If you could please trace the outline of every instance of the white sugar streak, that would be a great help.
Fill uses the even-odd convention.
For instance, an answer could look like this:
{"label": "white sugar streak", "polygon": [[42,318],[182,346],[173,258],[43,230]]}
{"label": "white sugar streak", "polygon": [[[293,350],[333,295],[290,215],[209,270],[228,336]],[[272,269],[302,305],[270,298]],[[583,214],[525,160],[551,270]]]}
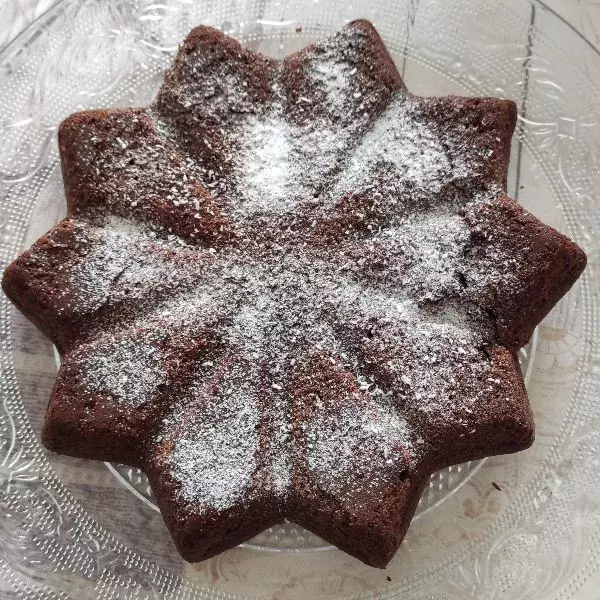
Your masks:
{"label": "white sugar streak", "polygon": [[[96,311],[107,302],[123,299],[126,295],[131,298],[149,291],[149,286],[153,288],[160,287],[169,281],[183,283],[188,275],[184,265],[180,265],[179,272],[173,272],[173,266],[167,258],[172,252],[173,246],[183,248],[183,244],[172,236],[166,240],[157,239],[156,234],[149,227],[138,225],[122,218],[108,217],[99,227],[87,228],[83,234],[89,250],[83,259],[73,265],[65,265],[65,273],[68,285],[63,291],[64,299],[69,302],[69,306],[81,313]],[[70,299],[67,295],[70,290],[74,290],[74,297]]]}
{"label": "white sugar streak", "polygon": [[[396,469],[401,469],[407,466],[406,458],[410,444],[409,428],[405,420],[399,416],[392,406],[383,403],[364,406],[354,398],[348,397],[338,411],[324,411],[317,420],[307,425],[306,432],[308,455],[308,467],[315,475],[320,487],[329,493],[347,498],[352,498],[357,487],[374,489],[383,484],[390,484],[397,476]],[[319,410],[324,408],[318,405]]]}
{"label": "white sugar streak", "polygon": [[458,275],[465,269],[464,253],[470,238],[469,230],[461,217],[439,210],[438,211],[411,215],[404,219],[399,220],[397,224],[372,237],[372,243],[386,249],[392,257],[402,257],[409,261],[410,267],[399,278],[401,286],[421,300],[436,300],[460,292],[461,286]]}
{"label": "white sugar streak", "polygon": [[312,69],[311,74],[314,79],[325,92],[325,100],[331,113],[339,113],[349,107],[353,93],[352,79],[356,80],[356,69],[339,58],[334,58],[328,54],[324,56],[312,61]]}
{"label": "white sugar streak", "polygon": [[[181,436],[176,439],[173,452],[168,457],[172,475],[181,486],[180,493],[187,502],[200,503],[216,510],[224,510],[232,506],[245,492],[255,471],[258,439],[259,416],[256,395],[247,379],[249,373],[231,374],[232,382],[223,381],[222,395],[206,398],[206,390],[191,388],[200,397],[198,418],[187,423],[185,413],[180,417],[186,425]],[[199,402],[198,398],[193,395],[187,401],[192,404]],[[236,386],[232,391],[230,385]],[[177,421],[172,425],[177,426]]]}
{"label": "white sugar streak", "polygon": [[277,118],[264,119],[250,118],[243,126],[243,141],[240,145],[239,168],[243,173],[243,187],[240,191],[243,195],[243,206],[245,210],[253,212],[268,212],[272,210],[284,210],[293,207],[292,176],[290,163],[293,159],[292,152],[292,138],[289,132],[289,127],[281,120]]}
{"label": "white sugar streak", "polygon": [[379,194],[406,192],[416,195],[438,193],[444,184],[468,175],[470,171],[461,161],[463,145],[461,139],[450,139],[444,148],[439,133],[419,113],[419,103],[400,93],[390,103],[385,111],[366,134],[350,157],[334,193],[334,198],[349,192],[356,194],[364,192],[371,186],[375,185]]}
{"label": "white sugar streak", "polygon": [[[331,181],[365,119],[359,118],[345,126],[334,124],[342,112],[352,106],[355,86],[360,85],[361,77],[352,63],[330,52],[311,61],[309,72],[313,83],[324,95],[326,110],[325,115],[316,120],[312,119],[301,125],[290,122],[286,117],[281,83],[278,79],[282,71],[275,71],[273,85],[274,97],[265,115],[251,115],[228,135],[238,152],[234,160],[234,178],[240,202],[235,211],[235,217],[241,221],[258,214],[274,214],[291,211],[301,202],[314,201],[314,197],[322,193],[323,184]],[[301,97],[299,103],[309,110],[314,99]]]}
{"label": "white sugar streak", "polygon": [[84,358],[80,363],[84,374],[84,385],[86,390],[93,393],[98,392],[116,397],[119,401],[132,407],[136,407],[142,404],[152,397],[158,386],[166,380],[166,375],[163,371],[159,354],[156,349],[145,340],[133,339],[113,340],[100,351]]}

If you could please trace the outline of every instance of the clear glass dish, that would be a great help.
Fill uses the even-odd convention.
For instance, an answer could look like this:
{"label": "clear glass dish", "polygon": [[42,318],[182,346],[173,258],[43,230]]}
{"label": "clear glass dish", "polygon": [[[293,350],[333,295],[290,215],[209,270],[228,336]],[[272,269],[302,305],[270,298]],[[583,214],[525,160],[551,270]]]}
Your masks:
{"label": "clear glass dish", "polygon": [[508,191],[539,217],[575,238],[588,252],[589,266],[582,279],[545,320],[523,358],[537,424],[537,442],[527,452],[451,468],[435,475],[401,549],[386,571],[371,569],[293,525],[274,528],[249,543],[198,565],[185,564],[177,555],[140,473],[125,467],[61,457],[46,452],[39,443],[40,424],[57,369],[51,344],[1,296],[0,308],[0,597],[80,599],[236,598],[274,599],[395,598],[428,600],[569,598],[599,564],[600,430],[600,310],[600,203],[594,193],[600,189],[600,55],[540,2],[524,0],[412,0],[378,3],[312,0],[183,0],[103,2],[99,0],[63,0],[20,35],[0,56],[0,260],[3,267],[64,214],[64,199],[55,138],[57,123],[73,111],[91,107],[140,105],[150,101],[180,40],[197,23],[218,27],[265,54],[280,57],[334,31],[350,18],[369,17],[379,29],[412,91],[422,94],[494,95],[515,99],[520,110]]}

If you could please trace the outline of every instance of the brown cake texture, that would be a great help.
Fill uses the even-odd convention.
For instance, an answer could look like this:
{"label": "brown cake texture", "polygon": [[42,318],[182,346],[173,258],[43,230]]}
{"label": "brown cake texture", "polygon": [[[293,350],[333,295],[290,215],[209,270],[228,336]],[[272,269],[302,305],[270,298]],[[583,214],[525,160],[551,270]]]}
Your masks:
{"label": "brown cake texture", "polygon": [[148,107],[77,112],[63,122],[58,135],[69,215],[7,268],[2,283],[7,296],[56,344],[62,360],[43,429],[43,444],[57,453],[134,465],[145,471],[173,539],[185,559],[197,562],[234,546],[287,518],[368,564],[383,568],[397,551],[430,474],[444,466],[527,448],[533,441],[534,426],[516,353],[537,325],[583,271],[586,255],[570,240],[538,220],[505,195],[510,143],[516,120],[515,103],[495,98],[419,97],[409,93],[373,25],[361,20],[346,25],[340,32],[281,61],[268,59],[208,26],[194,29],[180,48],[155,102]]}

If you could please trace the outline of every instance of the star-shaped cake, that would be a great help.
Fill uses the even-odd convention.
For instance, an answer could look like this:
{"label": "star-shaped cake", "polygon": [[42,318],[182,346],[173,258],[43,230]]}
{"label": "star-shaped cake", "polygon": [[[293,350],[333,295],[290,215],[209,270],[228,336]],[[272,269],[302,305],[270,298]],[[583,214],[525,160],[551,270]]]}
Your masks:
{"label": "star-shaped cake", "polygon": [[2,282],[7,295],[57,345],[62,362],[47,412],[42,439],[49,449],[69,455],[131,464],[144,470],[178,549],[187,560],[199,561],[239,544],[283,519],[294,521],[370,565],[384,567],[398,549],[430,473],[448,465],[523,449],[533,442],[534,426],[516,354],[542,318],[583,272],[586,257],[574,243],[527,212],[505,194],[510,143],[516,119],[515,103],[494,98],[418,97],[409,93],[373,26],[356,20],[332,37],[277,62],[253,52],[214,29],[198,26],[184,41],[153,104],[145,108],[94,110],[73,114],[60,126],[59,141],[69,215],[7,268]]}

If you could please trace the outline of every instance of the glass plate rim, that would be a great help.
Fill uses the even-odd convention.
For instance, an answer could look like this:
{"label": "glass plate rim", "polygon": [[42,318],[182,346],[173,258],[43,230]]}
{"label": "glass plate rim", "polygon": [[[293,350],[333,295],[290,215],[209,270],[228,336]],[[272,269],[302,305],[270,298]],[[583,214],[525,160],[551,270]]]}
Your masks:
{"label": "glass plate rim", "polygon": [[[74,3],[78,0],[59,0],[55,5],[41,15],[7,45],[0,54],[0,61],[6,57],[18,44],[22,43],[23,38],[26,38],[28,33],[42,20],[49,17],[55,10],[58,11],[65,5]],[[561,21],[573,31],[593,50],[596,55],[600,56],[600,51],[592,45],[590,41],[579,33],[572,25],[557,14],[544,3],[540,0],[532,0],[528,3],[538,5],[547,10]]]}

